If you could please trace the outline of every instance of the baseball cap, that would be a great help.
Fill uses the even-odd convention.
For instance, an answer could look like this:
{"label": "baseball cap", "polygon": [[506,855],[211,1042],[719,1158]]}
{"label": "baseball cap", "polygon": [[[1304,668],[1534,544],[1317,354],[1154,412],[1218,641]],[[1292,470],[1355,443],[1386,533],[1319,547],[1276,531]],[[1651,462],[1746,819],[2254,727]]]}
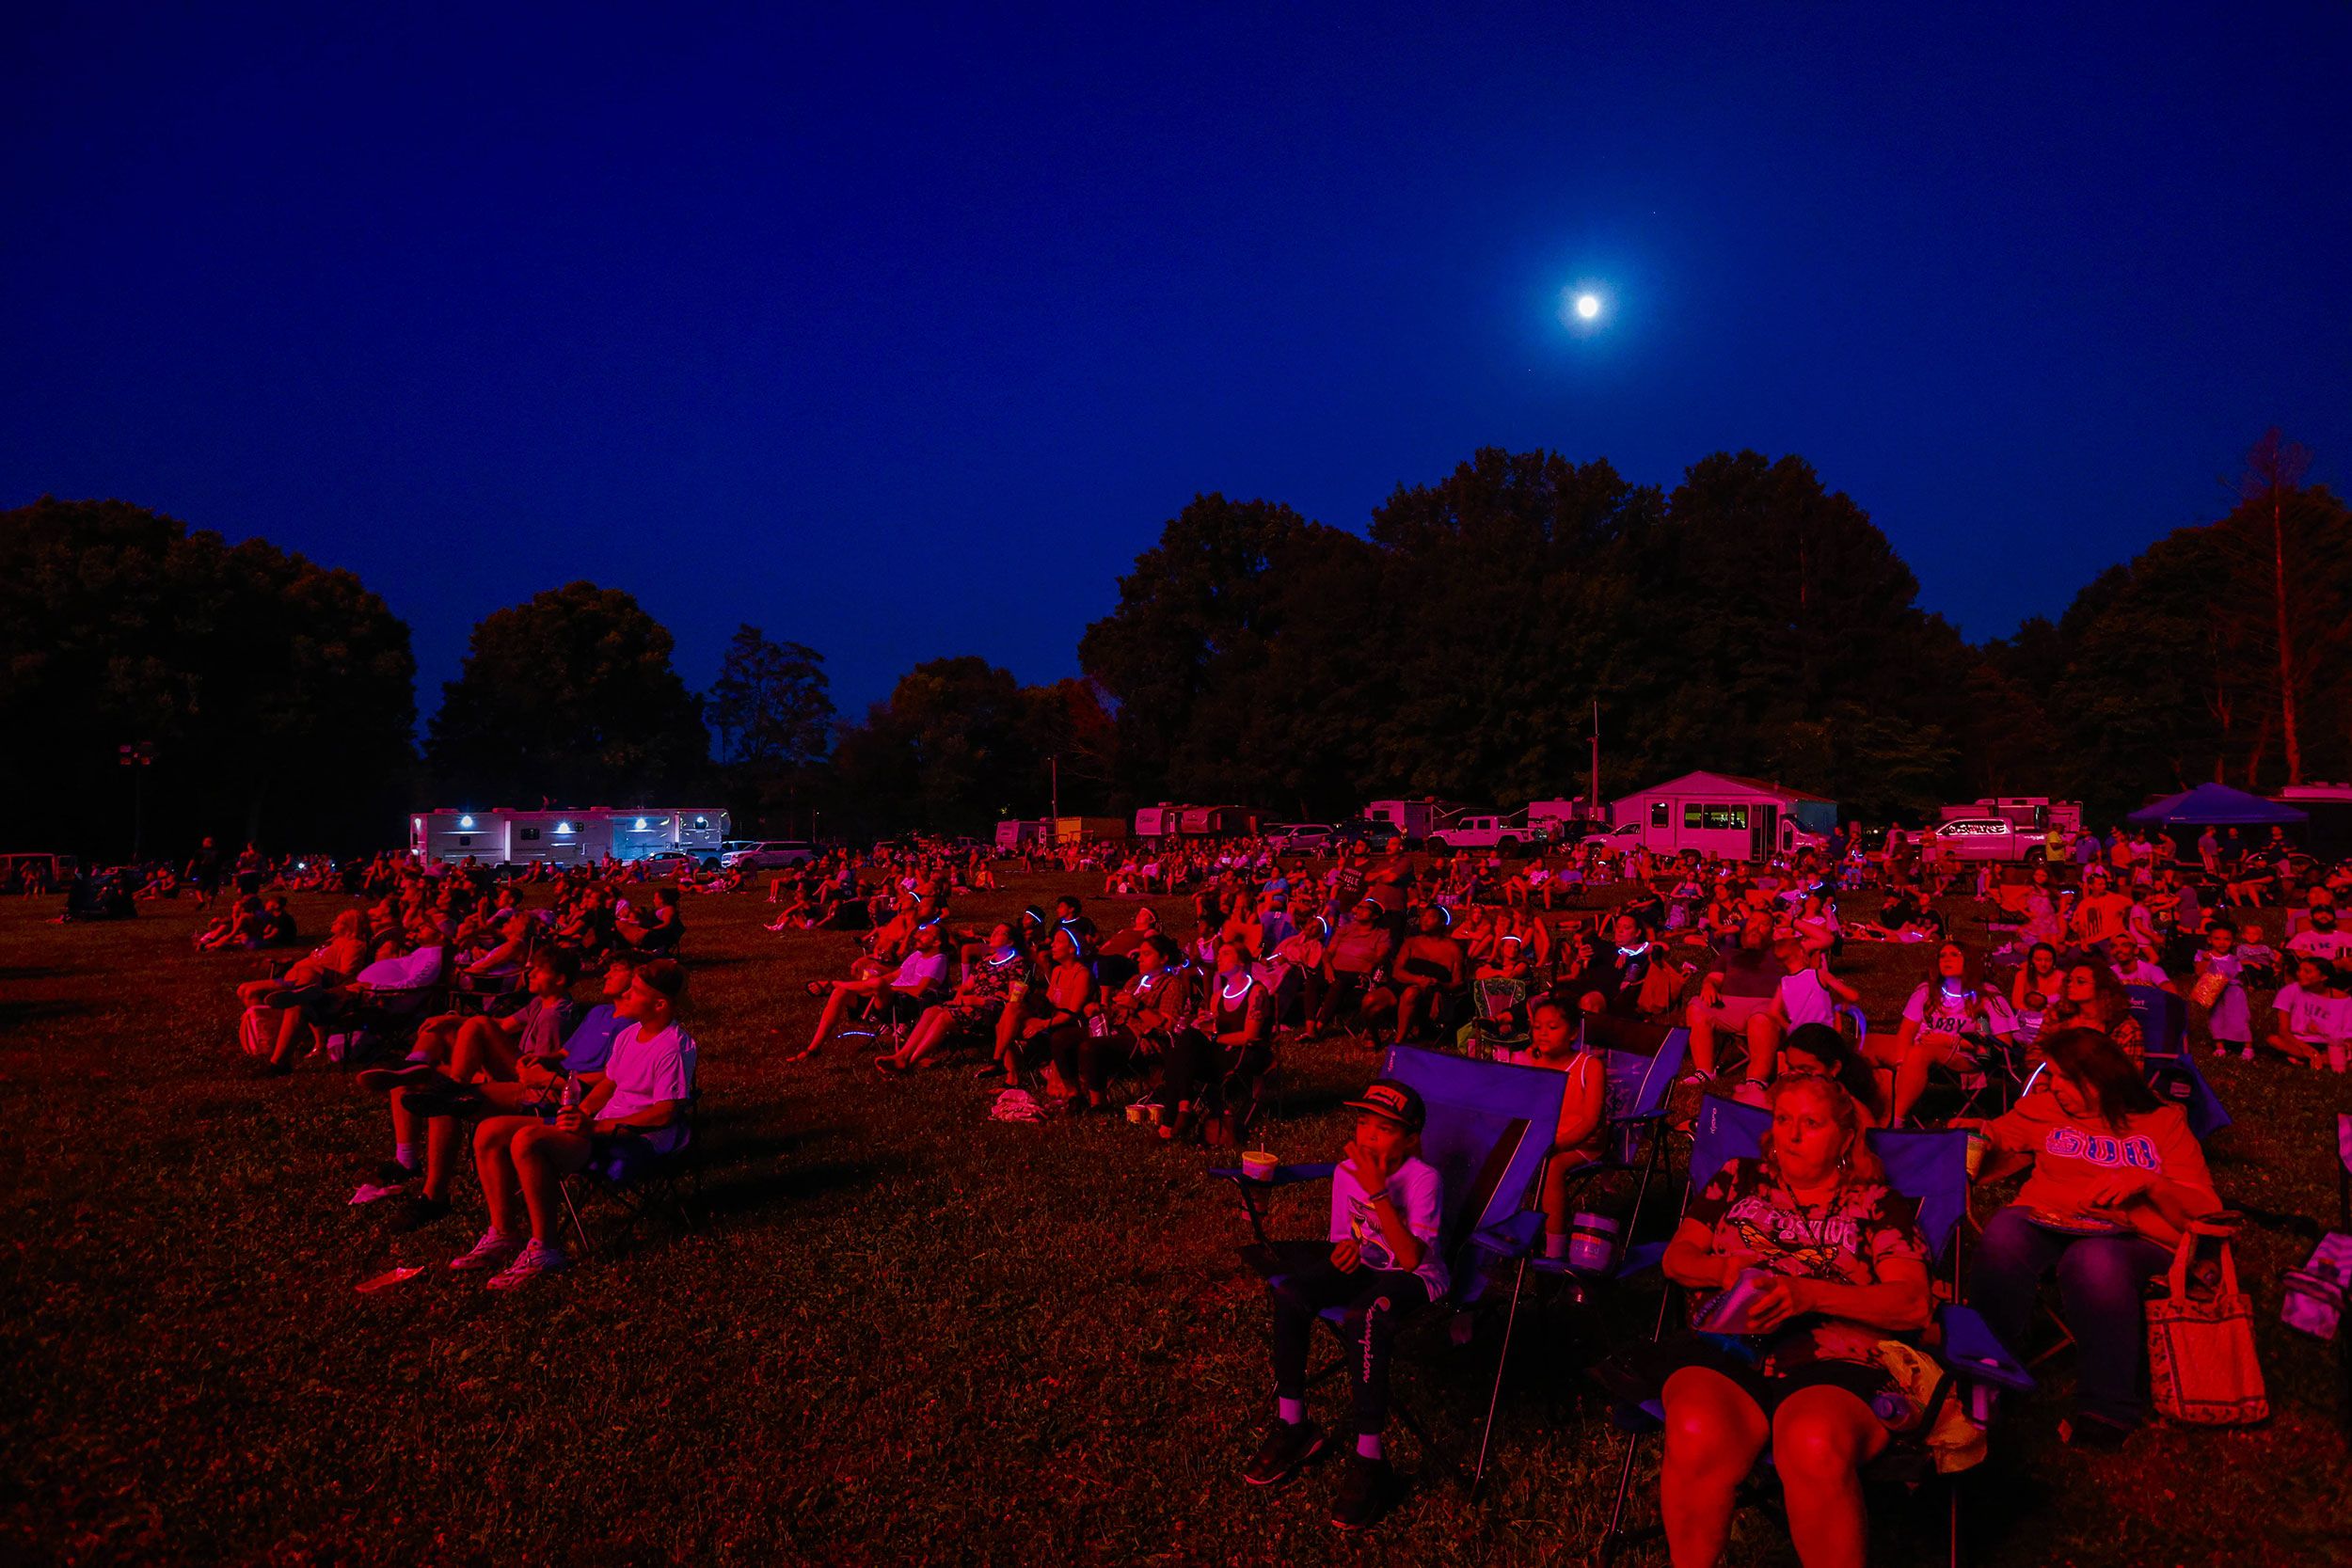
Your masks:
{"label": "baseball cap", "polygon": [[1409,1085],[1390,1077],[1374,1080],[1359,1098],[1344,1102],[1347,1108],[1382,1117],[1414,1132],[1420,1132],[1425,1123],[1425,1109],[1421,1095]]}

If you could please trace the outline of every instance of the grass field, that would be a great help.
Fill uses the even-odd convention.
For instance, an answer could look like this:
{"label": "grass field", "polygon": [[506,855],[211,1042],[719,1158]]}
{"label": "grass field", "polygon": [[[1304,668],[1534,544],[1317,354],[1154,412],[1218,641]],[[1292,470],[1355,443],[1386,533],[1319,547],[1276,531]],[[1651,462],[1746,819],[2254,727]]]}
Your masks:
{"label": "grass field", "polygon": [[[815,1017],[801,982],[843,969],[851,937],[767,934],[748,895],[690,902],[691,1024],[700,1042],[709,1222],[692,1236],[641,1229],[567,1273],[501,1297],[439,1269],[480,1227],[469,1174],[452,1220],[406,1237],[346,1202],[359,1171],[390,1152],[382,1102],[317,1063],[288,1080],[256,1080],[233,1047],[231,985],[257,963],[191,952],[192,905],[117,927],[55,927],[22,900],[0,903],[0,1189],[9,1209],[0,1280],[0,1559],[12,1561],[527,1562],[1548,1562],[1581,1559],[1605,1513],[1614,1445],[1572,1351],[1631,1329],[1549,1301],[1522,1315],[1494,1475],[1476,1508],[1401,1435],[1396,1457],[1422,1484],[1367,1544],[1327,1525],[1327,1471],[1263,1496],[1236,1477],[1269,1404],[1263,1293],[1232,1257],[1247,1233],[1230,1192],[1202,1179],[1205,1154],[1159,1147],[1121,1121],[994,1125],[984,1092],[961,1068],[885,1084],[852,1040],[787,1067]],[[2275,1419],[2254,1432],[2145,1431],[2122,1454],[2090,1457],[2056,1446],[2051,1398],[2011,1405],[1993,1459],[1965,1492],[1972,1558],[1995,1564],[2319,1563],[2352,1554],[2352,1468],[2337,1417],[2333,1352],[2279,1326],[2277,1275],[2309,1243],[2256,1227],[2239,1250],[2257,1304]],[[2333,1216],[2330,1115],[2352,1106],[2346,1080],[2227,1061],[2213,1075],[2240,1121],[2213,1149],[2225,1194],[2274,1211]],[[1290,1112],[1267,1139],[1286,1158],[1333,1158],[1369,1055],[1333,1044],[1288,1057]],[[1492,1350],[1486,1338],[1400,1369],[1399,1386],[1447,1437],[1470,1432]],[[1941,1560],[1935,1509],[1875,1499],[1876,1561]],[[1921,958],[1882,949],[1855,956],[1875,1019],[1889,1021]],[[956,911],[984,917],[1084,884],[1039,875]],[[1770,1518],[1747,1516],[1733,1560],[1794,1560]],[[1320,1188],[1286,1196],[1279,1213],[1301,1235],[1322,1224]],[[432,1267],[373,1296],[352,1287],[399,1261]],[[331,903],[299,899],[305,929],[324,929]]]}

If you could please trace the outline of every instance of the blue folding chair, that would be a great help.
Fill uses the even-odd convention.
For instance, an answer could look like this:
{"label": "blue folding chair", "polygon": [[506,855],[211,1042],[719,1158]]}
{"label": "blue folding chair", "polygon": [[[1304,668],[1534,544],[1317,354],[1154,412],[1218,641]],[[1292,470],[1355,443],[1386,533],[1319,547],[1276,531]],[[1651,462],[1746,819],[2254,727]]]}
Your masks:
{"label": "blue folding chair", "polygon": [[2153,987],[2128,987],[2127,991],[2134,1017],[2139,1022],[2144,1038],[2143,1069],[2148,1082],[2160,1097],[2183,1107],[2193,1133],[2202,1142],[2232,1124],[2233,1119],[2199,1069],[2186,1038],[2186,1006],[2182,997]]}
{"label": "blue folding chair", "polygon": [[[1502,1342],[1470,1486],[1473,1499],[1483,1480],[1527,1264],[1540,1233],[1541,1215],[1527,1207],[1558,1123],[1565,1085],[1558,1072],[1397,1046],[1385,1054],[1380,1073],[1412,1085],[1427,1110],[1420,1156],[1441,1176],[1444,1205],[1438,1246],[1449,1266],[1450,1287],[1446,1296],[1412,1317],[1470,1309],[1487,1300],[1490,1273],[1498,1263],[1517,1261]],[[1322,1242],[1279,1248],[1266,1235],[1260,1196],[1268,1189],[1330,1179],[1334,1164],[1278,1165],[1270,1180],[1253,1180],[1236,1168],[1216,1168],[1209,1175],[1234,1182],[1259,1243],[1243,1257],[1272,1287]],[[1392,1400],[1396,1414],[1430,1453],[1438,1449],[1402,1399]],[[1344,1307],[1323,1311],[1321,1320],[1343,1346]]]}
{"label": "blue folding chair", "polygon": [[[1638,1172],[1634,1199],[1620,1234],[1629,1241],[1636,1233],[1647,1194],[1654,1181],[1666,1175],[1669,1148],[1666,1120],[1670,1099],[1688,1053],[1689,1030],[1683,1026],[1659,1031],[1653,1049],[1646,1053],[1636,1048],[1645,1041],[1621,1021],[1605,1034],[1613,1043],[1602,1043],[1588,1022],[1584,1032],[1586,1048],[1602,1057],[1604,1073],[1604,1121],[1607,1132],[1602,1155],[1569,1174],[1580,1184],[1607,1172]],[[1538,1258],[1534,1264],[1540,1273],[1559,1275],[1570,1272],[1563,1260]]]}
{"label": "blue folding chair", "polygon": [[[2031,1391],[2035,1382],[1975,1310],[1959,1303],[1961,1262],[1957,1236],[1969,1204],[1965,1132],[1871,1130],[1865,1136],[1886,1168],[1889,1187],[1918,1203],[1917,1224],[1930,1248],[1932,1273],[1941,1267],[1955,1299],[1937,1309],[1943,1344],[1933,1351],[1973,1421],[1989,1425],[1999,1393]],[[1724,1165],[1736,1159],[1756,1157],[1772,1120],[1769,1110],[1710,1096],[1705,1098],[1694,1128],[1689,1195],[1695,1195]],[[1654,1401],[1638,1413],[1646,1421],[1629,1432],[1609,1524],[1595,1555],[1603,1563],[1638,1534],[1622,1528],[1641,1434],[1663,1418]],[[1959,1493],[1955,1483],[1948,1497],[1949,1561],[1959,1564]],[[1879,1475],[1894,1474],[1915,1455],[1892,1449],[1876,1464]],[[1674,1291],[1671,1286],[1662,1292],[1652,1338],[1661,1338]],[[1899,1474],[1907,1481],[1925,1478]]]}

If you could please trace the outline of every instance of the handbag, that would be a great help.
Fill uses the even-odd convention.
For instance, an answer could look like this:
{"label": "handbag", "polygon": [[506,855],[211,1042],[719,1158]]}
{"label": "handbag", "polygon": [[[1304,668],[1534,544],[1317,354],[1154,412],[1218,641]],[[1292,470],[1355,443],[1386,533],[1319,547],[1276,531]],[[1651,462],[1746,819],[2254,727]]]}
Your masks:
{"label": "handbag", "polygon": [[[2169,1275],[2169,1296],[2146,1304],[2150,1376],[2154,1407],[2167,1420],[2194,1425],[2244,1425],[2266,1420],[2270,1410],[2256,1354],[2251,1300],[2241,1291],[2226,1227],[2205,1221],[2191,1223],[2181,1240]],[[2218,1237],[2218,1283],[2211,1292],[2198,1295],[2192,1289],[2191,1270],[2201,1236]]]}

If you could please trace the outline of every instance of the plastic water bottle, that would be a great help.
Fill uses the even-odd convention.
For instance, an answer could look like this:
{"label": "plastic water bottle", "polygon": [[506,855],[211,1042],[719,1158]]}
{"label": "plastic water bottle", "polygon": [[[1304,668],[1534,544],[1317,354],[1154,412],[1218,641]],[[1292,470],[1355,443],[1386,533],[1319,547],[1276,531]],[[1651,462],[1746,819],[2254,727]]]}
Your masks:
{"label": "plastic water bottle", "polygon": [[560,1106],[563,1111],[568,1112],[576,1110],[580,1102],[581,1093],[579,1078],[567,1076],[560,1097]]}

